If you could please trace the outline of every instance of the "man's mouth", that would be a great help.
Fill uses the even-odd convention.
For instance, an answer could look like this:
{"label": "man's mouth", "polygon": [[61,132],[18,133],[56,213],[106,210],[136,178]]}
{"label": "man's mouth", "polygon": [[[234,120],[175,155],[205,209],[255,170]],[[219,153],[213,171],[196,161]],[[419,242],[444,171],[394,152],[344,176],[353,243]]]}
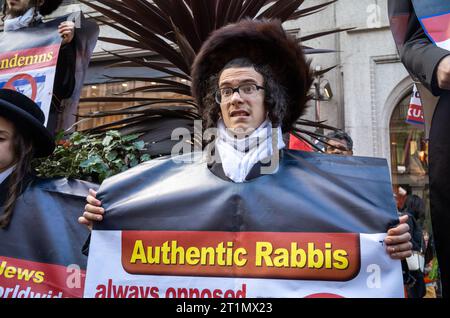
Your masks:
{"label": "man's mouth", "polygon": [[249,112],[248,112],[244,110],[235,110],[230,113],[230,117],[246,117],[250,116]]}

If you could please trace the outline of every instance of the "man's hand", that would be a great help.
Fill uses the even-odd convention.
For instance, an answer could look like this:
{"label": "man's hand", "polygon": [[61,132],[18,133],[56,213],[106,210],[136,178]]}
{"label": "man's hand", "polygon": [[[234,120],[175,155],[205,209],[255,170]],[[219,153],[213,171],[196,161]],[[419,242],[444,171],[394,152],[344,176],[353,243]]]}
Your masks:
{"label": "man's hand", "polygon": [[79,223],[87,226],[91,230],[92,230],[94,222],[98,222],[103,220],[103,216],[105,211],[101,206],[102,202],[96,199],[97,192],[91,189],[90,188],[89,193],[86,199],[87,203],[89,203],[85,206],[85,210],[83,216],[79,217],[78,221]]}
{"label": "man's hand", "polygon": [[447,56],[442,60],[438,66],[437,73],[437,79],[439,88],[445,90],[450,90],[450,56]]}
{"label": "man's hand", "polygon": [[63,22],[59,25],[58,30],[59,33],[63,39],[62,44],[63,45],[70,43],[73,39],[75,34],[75,23],[71,21],[66,21],[64,22]]}
{"label": "man's hand", "polygon": [[388,253],[392,259],[397,259],[402,260],[412,255],[412,249],[411,236],[409,232],[409,225],[407,224],[408,218],[407,214],[404,216],[400,217],[400,224],[394,228],[390,229],[387,233],[388,235],[384,240]]}

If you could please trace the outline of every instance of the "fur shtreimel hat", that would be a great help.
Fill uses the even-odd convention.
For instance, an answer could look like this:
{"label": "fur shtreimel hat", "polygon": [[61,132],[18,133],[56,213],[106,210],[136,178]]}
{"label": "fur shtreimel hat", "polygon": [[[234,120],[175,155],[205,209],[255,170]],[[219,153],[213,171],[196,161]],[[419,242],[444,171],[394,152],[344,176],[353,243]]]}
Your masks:
{"label": "fur shtreimel hat", "polygon": [[283,132],[289,131],[297,119],[304,113],[308,99],[309,90],[313,81],[310,65],[306,60],[303,50],[298,40],[286,33],[279,20],[254,20],[246,19],[237,23],[226,26],[213,32],[200,50],[192,67],[192,92],[201,113],[205,107],[203,100],[207,93],[208,87],[208,81],[210,77],[219,73],[228,62],[236,58],[247,58],[257,65],[268,65],[271,69],[276,80],[287,90],[288,104],[288,111],[282,122]]}
{"label": "fur shtreimel hat", "polygon": [[39,13],[44,16],[50,15],[52,13],[57,10],[58,7],[62,4],[63,0],[45,0],[43,4],[39,7]]}
{"label": "fur shtreimel hat", "polygon": [[50,155],[53,151],[55,147],[55,142],[48,129],[44,126],[45,118],[44,114],[36,103],[24,95],[15,91],[8,89],[0,89],[0,116],[9,120],[15,124],[15,126],[28,132],[28,135],[32,138],[35,152],[34,157],[44,157]]}

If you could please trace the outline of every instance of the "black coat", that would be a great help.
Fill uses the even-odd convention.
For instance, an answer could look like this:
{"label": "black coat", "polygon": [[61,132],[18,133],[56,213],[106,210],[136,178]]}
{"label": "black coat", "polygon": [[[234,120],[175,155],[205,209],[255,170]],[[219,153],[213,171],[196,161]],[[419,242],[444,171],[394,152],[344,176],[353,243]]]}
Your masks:
{"label": "black coat", "polygon": [[[35,262],[67,266],[71,264],[77,264],[85,270],[87,260],[81,253],[81,247],[89,233],[85,227],[78,224],[77,220],[84,208],[86,196],[89,188],[94,188],[98,186],[83,181],[63,179],[42,179],[32,176],[27,176],[24,180],[22,193],[17,199],[10,225],[5,229],[0,229],[0,257],[7,257]],[[0,186],[0,205],[4,204],[7,194],[9,177]],[[1,214],[4,208],[0,207]]]}
{"label": "black coat", "polygon": [[71,97],[75,87],[76,81],[75,77],[76,59],[76,50],[75,37],[72,42],[66,45],[62,46],[59,53],[54,82],[53,94],[47,127],[52,133],[56,134],[58,129],[58,122],[64,110],[62,107],[62,100]]}
{"label": "black coat", "polygon": [[[443,58],[450,55],[450,51],[438,47],[428,38],[417,17],[425,15],[414,11],[413,1],[418,9],[419,2],[415,3],[415,0],[389,0],[388,5],[391,25],[402,61],[410,74],[421,82],[435,95],[441,97],[434,113],[430,132],[429,157],[431,214],[436,251],[440,267],[443,297],[450,298],[450,212],[448,208],[450,200],[450,163],[450,91],[439,89],[437,81],[437,69]],[[426,1],[429,5],[427,9],[434,8],[431,3],[437,0],[421,0],[420,4],[423,8]],[[448,5],[447,2],[439,2],[441,6]]]}
{"label": "black coat", "polygon": [[[0,213],[3,213],[3,208],[2,208],[6,202],[8,194],[9,188],[9,184],[11,176],[10,174],[1,184],[0,182]],[[32,181],[35,177],[31,175],[27,175],[22,181],[21,183],[22,193],[26,188]]]}

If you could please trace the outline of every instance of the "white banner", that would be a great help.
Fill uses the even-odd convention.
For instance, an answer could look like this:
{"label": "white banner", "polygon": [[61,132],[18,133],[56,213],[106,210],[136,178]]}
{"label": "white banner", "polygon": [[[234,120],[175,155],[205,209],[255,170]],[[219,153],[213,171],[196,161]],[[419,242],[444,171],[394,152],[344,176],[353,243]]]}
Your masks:
{"label": "white banner", "polygon": [[0,38],[0,88],[5,88],[15,90],[27,96],[38,104],[41,109],[44,113],[46,119],[45,123],[46,125],[48,120],[53,92],[54,81],[60,46],[61,39],[58,34],[56,28],[44,28],[27,32],[28,28],[22,30],[13,32],[4,32]]}
{"label": "white banner", "polygon": [[[247,233],[240,237],[235,233],[217,232],[217,241],[215,237],[216,233],[208,232],[151,232],[93,231],[92,235],[84,296],[88,298],[305,298],[404,298],[401,263],[390,259],[383,245],[384,234],[280,233]],[[228,235],[235,237],[233,241],[221,240]],[[219,257],[214,264],[213,254],[202,254],[208,251]],[[241,266],[245,277],[240,277],[240,269],[236,266]],[[153,272],[159,275],[146,275],[145,272]],[[270,266],[279,268],[268,270]],[[356,238],[352,244],[352,236]],[[151,239],[158,236],[159,240]],[[225,270],[217,267],[222,266]]]}

